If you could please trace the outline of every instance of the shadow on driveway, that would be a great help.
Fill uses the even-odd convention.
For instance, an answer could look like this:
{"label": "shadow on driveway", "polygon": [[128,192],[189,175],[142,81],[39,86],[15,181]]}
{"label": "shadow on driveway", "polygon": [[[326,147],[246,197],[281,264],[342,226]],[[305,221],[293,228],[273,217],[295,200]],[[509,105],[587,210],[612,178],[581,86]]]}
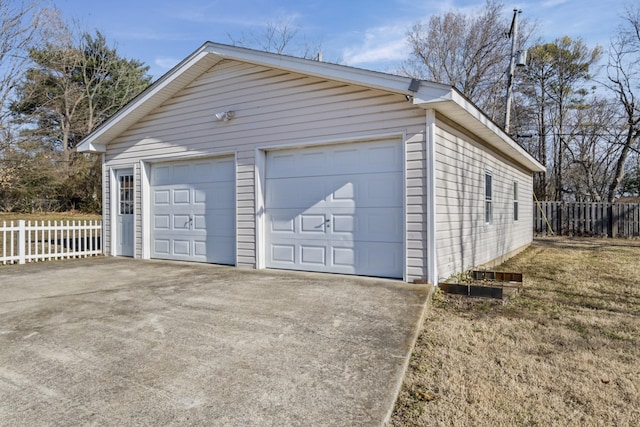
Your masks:
{"label": "shadow on driveway", "polygon": [[431,287],[411,285],[396,281],[308,273],[248,270],[201,264],[98,257],[87,259],[0,267],[0,419],[4,425],[342,425],[380,425],[391,411]]}

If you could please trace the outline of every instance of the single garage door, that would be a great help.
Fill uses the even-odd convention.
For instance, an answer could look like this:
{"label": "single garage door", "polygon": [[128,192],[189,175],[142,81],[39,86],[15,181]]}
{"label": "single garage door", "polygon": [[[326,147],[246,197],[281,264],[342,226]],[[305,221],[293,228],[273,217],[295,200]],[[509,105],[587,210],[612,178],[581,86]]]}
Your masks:
{"label": "single garage door", "polygon": [[401,142],[383,141],[269,152],[267,156],[266,179],[267,267],[275,268],[399,278],[403,277],[403,159]]}
{"label": "single garage door", "polygon": [[152,165],[151,180],[152,230],[151,234],[152,258],[203,262],[225,264],[235,264],[235,169],[233,157],[220,158],[183,162],[163,163]]}

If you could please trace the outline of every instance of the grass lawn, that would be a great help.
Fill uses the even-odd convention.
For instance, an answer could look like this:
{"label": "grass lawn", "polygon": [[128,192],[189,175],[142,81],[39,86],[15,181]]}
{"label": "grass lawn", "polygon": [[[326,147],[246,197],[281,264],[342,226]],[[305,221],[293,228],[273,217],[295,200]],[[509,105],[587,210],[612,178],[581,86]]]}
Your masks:
{"label": "grass lawn", "polygon": [[396,426],[640,426],[640,240],[564,239],[538,239],[529,249],[501,266],[499,270],[524,272],[524,287],[520,294],[505,303],[436,293],[415,348],[390,424]]}

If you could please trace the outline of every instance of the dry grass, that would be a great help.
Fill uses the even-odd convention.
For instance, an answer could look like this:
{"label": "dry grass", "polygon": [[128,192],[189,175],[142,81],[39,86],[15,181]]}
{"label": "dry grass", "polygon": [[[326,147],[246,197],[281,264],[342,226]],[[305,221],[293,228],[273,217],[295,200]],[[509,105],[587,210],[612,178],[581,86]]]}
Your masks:
{"label": "dry grass", "polygon": [[29,214],[19,213],[6,213],[0,212],[0,226],[4,220],[5,222],[22,220],[31,221],[75,221],[94,221],[101,220],[101,215],[97,214],[90,214],[79,212],[42,212]]}
{"label": "dry grass", "polygon": [[475,300],[437,293],[420,334],[390,425],[445,426],[640,426],[640,242],[623,240],[575,239],[546,239],[536,241],[529,249],[499,268],[505,271],[519,271],[525,274],[524,289],[520,294],[506,303],[484,300]]}

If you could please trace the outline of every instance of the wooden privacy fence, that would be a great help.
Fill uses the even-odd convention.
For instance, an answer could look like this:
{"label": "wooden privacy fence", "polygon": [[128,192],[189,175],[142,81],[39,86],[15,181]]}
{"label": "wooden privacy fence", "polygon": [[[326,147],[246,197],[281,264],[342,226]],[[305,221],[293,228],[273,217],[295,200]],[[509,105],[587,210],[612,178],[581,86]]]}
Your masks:
{"label": "wooden privacy fence", "polygon": [[640,204],[618,203],[574,202],[542,201],[534,207],[534,233],[540,235],[594,236],[624,238],[640,237]]}
{"label": "wooden privacy fence", "polygon": [[101,221],[65,221],[56,222],[46,221],[35,222],[21,220],[8,222],[4,221],[0,225],[0,264],[24,264],[28,262],[33,262],[57,259],[84,257],[101,254],[102,250],[101,242],[102,226]]}

